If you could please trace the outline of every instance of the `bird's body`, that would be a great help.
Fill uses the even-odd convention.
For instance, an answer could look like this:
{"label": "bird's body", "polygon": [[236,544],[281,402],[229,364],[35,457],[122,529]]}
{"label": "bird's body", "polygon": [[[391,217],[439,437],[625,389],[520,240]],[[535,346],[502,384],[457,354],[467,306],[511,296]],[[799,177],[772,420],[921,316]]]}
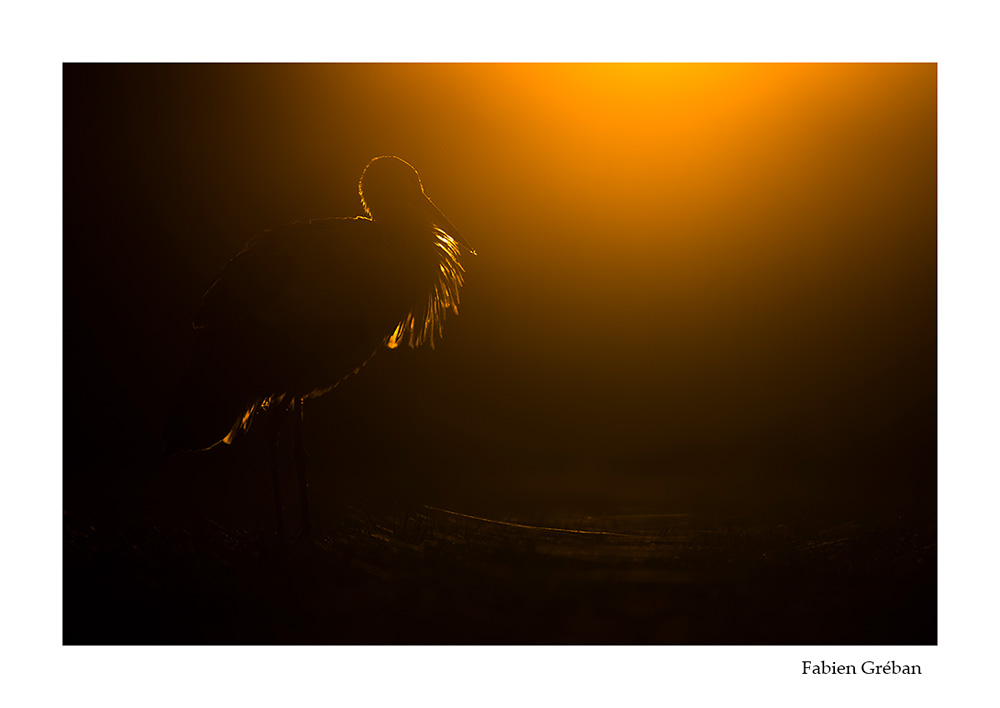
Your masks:
{"label": "bird's body", "polygon": [[200,331],[193,363],[179,384],[167,421],[166,451],[204,449],[231,439],[277,402],[283,409],[290,402],[323,394],[360,368],[381,346],[432,344],[441,331],[447,309],[457,312],[458,296],[463,282],[458,243],[467,244],[424,194],[415,170],[403,160],[375,158],[366,169],[359,188],[368,217],[318,219],[272,229],[253,239],[228,264],[205,294],[193,325]]}

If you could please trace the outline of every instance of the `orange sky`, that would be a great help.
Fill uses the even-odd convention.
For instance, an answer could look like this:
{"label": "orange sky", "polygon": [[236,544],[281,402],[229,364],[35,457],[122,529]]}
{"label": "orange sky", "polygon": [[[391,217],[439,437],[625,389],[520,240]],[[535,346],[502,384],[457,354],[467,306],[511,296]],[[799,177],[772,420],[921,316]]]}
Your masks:
{"label": "orange sky", "polygon": [[[936,66],[932,64],[759,65],[165,65],[81,70],[70,100],[68,144],[87,146],[94,154],[68,157],[69,179],[85,164],[94,185],[106,174],[121,182],[89,196],[82,209],[132,208],[162,235],[150,243],[96,229],[78,259],[92,258],[127,291],[144,292],[150,277],[159,277],[158,306],[181,322],[223,263],[261,228],[298,219],[361,213],[355,186],[362,167],[374,155],[397,154],[418,168],[427,193],[481,253],[469,259],[462,308],[433,357],[418,355],[420,376],[436,383],[394,414],[404,428],[418,406],[446,408],[445,393],[457,395],[463,412],[448,423],[468,447],[466,457],[537,460],[543,448],[570,467],[582,463],[655,472],[851,458],[891,438],[899,450],[933,432],[936,389]],[[932,464],[933,448],[922,447],[907,464]],[[165,271],[161,277],[133,266],[145,256]],[[74,262],[73,227],[67,229],[67,264]],[[72,113],[74,95],[87,112]],[[153,321],[151,338],[165,330]]]}

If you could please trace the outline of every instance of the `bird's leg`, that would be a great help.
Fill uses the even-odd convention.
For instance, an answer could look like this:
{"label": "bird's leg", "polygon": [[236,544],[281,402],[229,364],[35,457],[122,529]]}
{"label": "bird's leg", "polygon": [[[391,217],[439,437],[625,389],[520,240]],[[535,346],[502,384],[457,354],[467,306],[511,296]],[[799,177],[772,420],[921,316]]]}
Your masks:
{"label": "bird's leg", "polygon": [[285,539],[280,487],[280,481],[277,450],[281,427],[287,413],[291,398],[286,393],[269,398],[266,405],[267,414],[263,422],[263,439],[267,448],[268,464],[271,470],[276,513],[277,533],[280,542],[284,543]]}
{"label": "bird's leg", "polygon": [[306,473],[306,464],[308,456],[304,448],[302,431],[303,423],[303,406],[304,398],[298,398],[293,401],[293,429],[294,443],[293,454],[297,469],[300,495],[303,533],[308,536],[310,529],[308,509],[308,487]]}
{"label": "bird's leg", "polygon": [[278,436],[275,434],[267,438],[265,443],[267,447],[268,463],[272,473],[273,491],[276,514],[277,534],[280,541],[284,541],[283,515],[282,510],[280,483],[278,468],[277,453]]}

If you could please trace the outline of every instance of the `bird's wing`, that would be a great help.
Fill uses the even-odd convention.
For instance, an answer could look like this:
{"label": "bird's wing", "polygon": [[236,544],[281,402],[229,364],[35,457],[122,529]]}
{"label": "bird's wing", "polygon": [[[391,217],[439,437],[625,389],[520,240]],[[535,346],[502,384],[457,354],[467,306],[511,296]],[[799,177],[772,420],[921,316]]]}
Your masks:
{"label": "bird's wing", "polygon": [[193,324],[196,329],[221,329],[237,327],[249,317],[264,310],[287,290],[299,271],[304,254],[308,254],[312,240],[323,239],[325,252],[338,246],[348,247],[351,241],[365,234],[370,221],[362,218],[334,218],[301,222],[273,228],[254,238],[229,262],[203,296]]}

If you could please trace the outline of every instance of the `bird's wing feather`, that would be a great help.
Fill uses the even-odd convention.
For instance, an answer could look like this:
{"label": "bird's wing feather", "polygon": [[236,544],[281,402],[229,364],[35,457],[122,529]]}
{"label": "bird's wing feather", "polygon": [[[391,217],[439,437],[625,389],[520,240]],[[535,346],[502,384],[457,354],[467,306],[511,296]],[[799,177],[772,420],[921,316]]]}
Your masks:
{"label": "bird's wing feather", "polygon": [[369,220],[362,218],[333,218],[301,222],[273,228],[254,238],[225,266],[219,276],[204,294],[192,325],[199,329],[237,328],[249,316],[263,311],[286,291],[300,270],[303,254],[309,254],[308,241],[322,239],[326,251],[351,247],[357,238],[367,236]]}

